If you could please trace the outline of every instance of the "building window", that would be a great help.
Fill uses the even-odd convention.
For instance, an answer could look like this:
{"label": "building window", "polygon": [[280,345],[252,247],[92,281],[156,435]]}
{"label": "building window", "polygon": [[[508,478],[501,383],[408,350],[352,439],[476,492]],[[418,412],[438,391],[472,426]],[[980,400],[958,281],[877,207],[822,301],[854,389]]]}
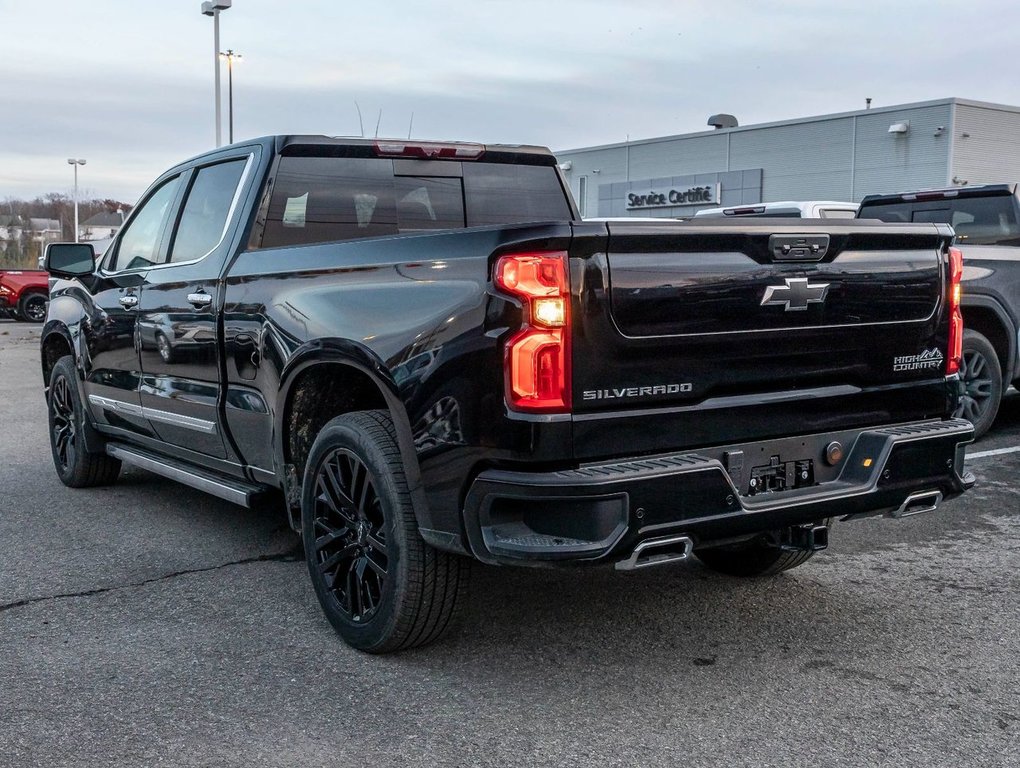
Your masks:
{"label": "building window", "polygon": [[587,176],[580,176],[578,180],[578,205],[580,214],[583,218],[586,214],[587,181]]}

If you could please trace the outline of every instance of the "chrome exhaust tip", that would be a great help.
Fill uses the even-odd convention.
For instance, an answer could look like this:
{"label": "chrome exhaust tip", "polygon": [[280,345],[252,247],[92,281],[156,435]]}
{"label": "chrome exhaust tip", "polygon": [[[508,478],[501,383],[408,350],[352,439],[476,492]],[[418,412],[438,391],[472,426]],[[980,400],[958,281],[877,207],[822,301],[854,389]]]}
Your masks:
{"label": "chrome exhaust tip", "polygon": [[615,564],[616,570],[631,570],[677,562],[688,559],[693,551],[693,541],[689,536],[678,535],[645,540],[639,543],[635,548],[630,557]]}
{"label": "chrome exhaust tip", "polygon": [[894,518],[903,518],[923,513],[935,511],[943,499],[942,492],[935,490],[932,490],[913,493],[907,497],[900,507],[888,514]]}

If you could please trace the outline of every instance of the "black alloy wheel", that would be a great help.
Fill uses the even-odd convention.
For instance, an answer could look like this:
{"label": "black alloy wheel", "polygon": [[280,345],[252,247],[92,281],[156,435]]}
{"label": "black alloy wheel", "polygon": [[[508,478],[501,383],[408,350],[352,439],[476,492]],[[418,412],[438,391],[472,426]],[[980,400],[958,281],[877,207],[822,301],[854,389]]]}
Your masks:
{"label": "black alloy wheel", "polygon": [[24,295],[19,302],[19,312],[23,319],[28,322],[39,323],[43,322],[46,318],[48,306],[48,298],[45,294],[37,292],[32,292]]}
{"label": "black alloy wheel", "polygon": [[328,422],[318,433],[304,465],[301,504],[301,532],[309,574],[322,610],[338,634],[352,647],[372,653],[385,653],[421,646],[437,640],[453,627],[464,601],[470,564],[466,559],[431,547],[421,538],[392,419],[387,411],[360,411],[341,415]]}
{"label": "black alloy wheel", "polygon": [[50,425],[54,459],[59,474],[66,473],[75,463],[78,441],[76,421],[70,385],[66,377],[60,376],[55,379],[50,392]]}
{"label": "black alloy wheel", "polygon": [[1002,373],[998,358],[994,348],[985,336],[973,330],[964,330],[963,353],[960,369],[961,397],[954,416],[968,420],[973,424],[976,438],[983,436],[991,426],[997,414],[1003,391]]}
{"label": "black alloy wheel", "polygon": [[384,513],[371,476],[363,462],[351,451],[340,448],[331,452],[320,466],[316,478],[314,528],[315,562],[338,609],[352,622],[361,623],[374,616],[382,600],[388,565]]}
{"label": "black alloy wheel", "polygon": [[85,439],[86,420],[76,386],[77,374],[72,357],[68,355],[59,359],[51,372],[48,396],[48,420],[51,451],[56,471],[60,480],[69,487],[86,487],[110,484],[116,480],[122,463],[103,452],[89,451]]}

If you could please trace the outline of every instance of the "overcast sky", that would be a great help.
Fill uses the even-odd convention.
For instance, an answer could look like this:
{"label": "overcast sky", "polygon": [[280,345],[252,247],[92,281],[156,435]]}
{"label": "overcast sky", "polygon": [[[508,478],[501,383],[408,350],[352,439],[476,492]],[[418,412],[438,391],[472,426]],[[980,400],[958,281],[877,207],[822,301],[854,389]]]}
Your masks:
{"label": "overcast sky", "polygon": [[[368,135],[405,136],[511,143],[533,143],[561,149],[705,130],[709,114],[730,111],[745,125],[863,108],[867,96],[877,107],[953,96],[1020,106],[1016,51],[1020,5],[1016,0],[897,0],[893,2],[788,0],[463,0],[344,2],[340,0],[237,0],[221,16],[221,49],[234,48],[245,57],[234,69],[235,139],[283,132],[361,135],[357,105]],[[79,180],[85,195],[134,202],[153,178],[174,163],[214,146],[213,22],[200,13],[201,0],[0,0],[0,199],[72,190],[71,156],[87,159]]]}

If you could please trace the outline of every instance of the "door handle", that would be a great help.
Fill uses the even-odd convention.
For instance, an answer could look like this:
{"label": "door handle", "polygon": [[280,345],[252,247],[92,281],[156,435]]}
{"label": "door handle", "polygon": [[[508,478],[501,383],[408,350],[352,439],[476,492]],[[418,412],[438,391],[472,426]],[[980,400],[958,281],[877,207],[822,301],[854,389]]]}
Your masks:
{"label": "door handle", "polygon": [[188,302],[197,308],[206,307],[212,303],[212,295],[203,292],[189,293],[187,297]]}
{"label": "door handle", "polygon": [[118,299],[119,303],[124,307],[128,309],[135,307],[138,303],[138,299],[137,296],[128,294],[123,296]]}

